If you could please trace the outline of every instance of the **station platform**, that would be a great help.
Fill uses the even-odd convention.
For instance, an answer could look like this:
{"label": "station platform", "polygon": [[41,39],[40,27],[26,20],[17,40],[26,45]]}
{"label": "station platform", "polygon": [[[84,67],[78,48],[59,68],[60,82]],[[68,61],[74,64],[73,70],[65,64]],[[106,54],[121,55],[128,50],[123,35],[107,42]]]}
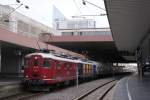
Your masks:
{"label": "station platform", "polygon": [[11,96],[9,95],[14,95],[20,93],[21,90],[22,92],[21,87],[21,80],[15,79],[0,79],[0,99],[4,97]]}
{"label": "station platform", "polygon": [[128,77],[126,77],[120,80],[116,86],[113,94],[113,99],[111,100],[150,100],[150,73],[146,73],[141,80],[141,78],[139,78],[138,74],[135,74]]}

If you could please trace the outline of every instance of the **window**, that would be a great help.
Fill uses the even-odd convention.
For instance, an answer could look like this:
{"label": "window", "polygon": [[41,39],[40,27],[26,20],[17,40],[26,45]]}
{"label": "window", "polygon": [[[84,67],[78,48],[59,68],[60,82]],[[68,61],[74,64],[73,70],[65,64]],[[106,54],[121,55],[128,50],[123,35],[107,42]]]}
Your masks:
{"label": "window", "polygon": [[69,63],[65,63],[64,67],[66,68],[64,69],[67,69],[71,66],[70,65]]}
{"label": "window", "polygon": [[72,37],[74,34],[72,31],[71,33]]}
{"label": "window", "polygon": [[38,66],[38,59],[35,59],[33,62],[34,66]]}
{"label": "window", "polygon": [[79,32],[79,35],[83,35],[83,32]]}
{"label": "window", "polygon": [[59,69],[61,69],[61,62],[57,62],[56,64],[56,68]]}
{"label": "window", "polygon": [[44,59],[44,61],[43,66],[46,67],[50,67],[51,65],[49,59]]}

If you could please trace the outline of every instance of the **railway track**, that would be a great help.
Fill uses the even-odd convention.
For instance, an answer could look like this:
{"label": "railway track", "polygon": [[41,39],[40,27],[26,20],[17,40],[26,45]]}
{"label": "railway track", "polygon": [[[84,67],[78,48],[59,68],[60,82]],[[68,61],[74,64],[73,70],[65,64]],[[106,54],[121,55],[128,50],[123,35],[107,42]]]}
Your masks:
{"label": "railway track", "polygon": [[84,94],[72,100],[103,100],[104,98],[107,94],[115,85],[117,81],[118,80],[113,80],[111,81],[110,81],[99,86],[88,91]]}
{"label": "railway track", "polygon": [[79,85],[80,88],[76,88],[76,86],[71,87],[67,89],[68,88],[62,89],[57,89],[52,92],[46,92],[30,93],[22,93],[12,96],[11,96],[1,99],[0,100],[103,100],[103,99],[106,95],[111,89],[116,84],[117,80],[111,79],[108,81],[104,79],[102,82],[102,80],[100,81],[94,81],[97,83],[88,83]]}
{"label": "railway track", "polygon": [[0,98],[0,100],[27,100],[33,97],[43,95],[45,94],[43,92],[35,93],[28,93],[24,92],[22,93],[21,93],[14,95],[2,98]]}

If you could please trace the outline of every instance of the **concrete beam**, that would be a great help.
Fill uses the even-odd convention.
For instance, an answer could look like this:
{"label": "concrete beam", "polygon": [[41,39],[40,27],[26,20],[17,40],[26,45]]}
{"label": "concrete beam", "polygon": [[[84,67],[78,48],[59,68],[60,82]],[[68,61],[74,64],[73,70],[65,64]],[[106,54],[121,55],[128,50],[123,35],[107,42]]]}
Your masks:
{"label": "concrete beam", "polygon": [[87,36],[44,36],[40,38],[41,41],[49,43],[47,42],[113,42],[113,39],[111,35],[97,35],[89,36],[85,35]]}
{"label": "concrete beam", "polygon": [[[44,43],[39,41],[37,40],[39,39],[28,37],[23,36],[18,33],[18,34],[7,30],[0,27],[0,41],[13,44],[16,45],[24,47],[36,49],[39,50],[37,49],[43,48],[47,48],[47,45]],[[62,52],[72,55],[81,57],[85,57],[83,55],[67,50],[51,45],[48,45],[48,49],[53,50],[55,50],[57,52]],[[40,48],[38,47],[37,42],[38,41],[39,46],[40,44]]]}

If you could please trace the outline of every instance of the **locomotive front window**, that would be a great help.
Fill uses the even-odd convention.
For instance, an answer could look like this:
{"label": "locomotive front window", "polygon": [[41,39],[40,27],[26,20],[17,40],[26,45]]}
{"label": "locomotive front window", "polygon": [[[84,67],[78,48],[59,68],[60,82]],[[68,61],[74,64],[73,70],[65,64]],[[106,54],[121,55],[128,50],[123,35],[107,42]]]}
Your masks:
{"label": "locomotive front window", "polygon": [[44,59],[44,61],[43,66],[46,67],[50,67],[51,66],[50,61],[49,59]]}
{"label": "locomotive front window", "polygon": [[35,65],[33,66],[38,66],[38,59],[35,59],[33,63]]}

